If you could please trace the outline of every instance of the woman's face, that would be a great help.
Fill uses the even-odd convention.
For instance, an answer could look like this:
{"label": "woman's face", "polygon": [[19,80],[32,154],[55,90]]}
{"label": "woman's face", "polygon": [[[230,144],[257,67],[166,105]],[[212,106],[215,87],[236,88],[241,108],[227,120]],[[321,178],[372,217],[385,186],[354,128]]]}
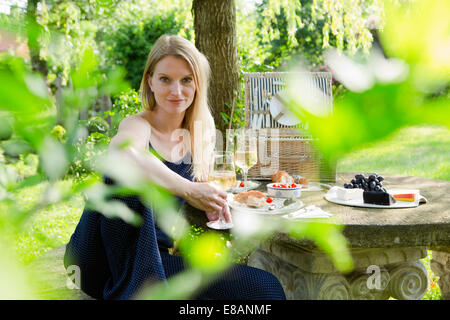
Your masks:
{"label": "woman's face", "polygon": [[182,58],[170,55],[160,60],[156,65],[152,76],[149,76],[148,83],[154,95],[156,103],[155,110],[162,109],[160,110],[170,114],[177,114],[184,113],[194,100],[196,88],[194,81],[193,73],[187,62]]}

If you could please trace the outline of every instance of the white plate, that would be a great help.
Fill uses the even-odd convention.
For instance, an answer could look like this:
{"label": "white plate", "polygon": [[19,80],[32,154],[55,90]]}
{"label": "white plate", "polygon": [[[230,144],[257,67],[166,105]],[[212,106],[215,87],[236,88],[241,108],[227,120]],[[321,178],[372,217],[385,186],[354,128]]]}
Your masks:
{"label": "white plate", "polygon": [[[350,206],[370,208],[386,208],[390,209],[403,208],[409,208],[416,207],[420,204],[428,202],[426,198],[422,196],[418,197],[420,198],[414,202],[401,201],[397,201],[391,205],[380,205],[364,203],[363,198],[348,200],[342,200],[337,198],[336,192],[329,192],[325,195],[325,199],[333,203]],[[396,190],[392,189],[386,191],[391,194],[395,194],[402,193],[404,190]]]}
{"label": "white plate", "polygon": [[[300,121],[296,116],[292,114],[282,102],[277,97],[277,95],[274,95],[270,102],[270,110],[271,116],[275,119],[281,112],[285,113],[276,121],[279,123],[283,125],[292,126],[296,125],[301,122]],[[277,94],[281,96],[282,98],[285,97],[285,92],[280,90]]]}
{"label": "white plate", "polygon": [[[255,189],[259,187],[261,183],[257,181],[247,180],[247,191]],[[228,190],[228,192],[236,193],[245,192],[245,187],[241,187],[239,186],[241,182],[242,181],[237,181],[237,182],[236,186]]]}
{"label": "white plate", "polygon": [[287,198],[299,198],[301,195],[301,191],[302,187],[299,183],[296,187],[292,188],[279,188],[274,186],[276,186],[280,184],[281,183],[271,183],[266,185],[267,189],[267,192],[268,196],[272,197]]}
{"label": "white plate", "polygon": [[[244,204],[237,202],[233,200],[234,194],[228,193],[227,201],[230,207],[230,208],[251,213],[261,214],[266,215],[272,215],[285,214],[301,208],[305,205],[303,202],[295,198],[295,203],[285,206],[284,205],[285,198],[273,198],[273,203],[267,203],[264,207],[260,208],[251,208]],[[269,211],[269,206],[274,206],[275,209]]]}

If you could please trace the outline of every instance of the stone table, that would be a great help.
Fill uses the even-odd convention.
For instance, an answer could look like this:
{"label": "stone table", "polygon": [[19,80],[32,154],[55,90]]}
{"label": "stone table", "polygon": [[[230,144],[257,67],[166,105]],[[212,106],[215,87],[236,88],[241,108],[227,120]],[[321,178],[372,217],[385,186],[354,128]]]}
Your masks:
{"label": "stone table", "polygon": [[[397,299],[421,299],[426,292],[429,284],[427,270],[420,260],[427,256],[427,249],[433,250],[432,270],[440,278],[439,283],[444,299],[450,299],[450,197],[448,193],[450,189],[450,182],[414,177],[391,175],[384,175],[385,179],[383,183],[388,189],[419,189],[429,203],[414,208],[392,209],[379,209],[352,207],[331,203],[324,199],[325,191],[311,192],[303,192],[300,199],[307,205],[314,204],[334,215],[326,221],[344,226],[343,233],[348,240],[350,252],[353,258],[354,270],[349,274],[341,274],[326,254],[319,250],[312,241],[298,239],[281,232],[275,234],[270,240],[265,242],[249,256],[248,264],[268,271],[277,276],[284,288],[288,299],[387,299],[392,296]],[[336,185],[342,185],[354,178],[354,173],[340,174]],[[206,221],[196,221],[201,225]],[[197,219],[203,215],[196,214]]]}

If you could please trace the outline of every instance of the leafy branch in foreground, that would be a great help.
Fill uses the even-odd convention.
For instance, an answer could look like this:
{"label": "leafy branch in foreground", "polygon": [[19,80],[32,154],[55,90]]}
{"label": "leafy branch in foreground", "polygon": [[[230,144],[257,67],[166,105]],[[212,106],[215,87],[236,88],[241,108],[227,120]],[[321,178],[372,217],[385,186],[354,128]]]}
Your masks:
{"label": "leafy branch in foreground", "polygon": [[[326,108],[319,90],[316,91],[317,101],[303,99],[304,93],[309,92],[305,85],[304,79],[292,79],[290,83],[291,110],[302,120],[309,123],[309,130],[314,137],[318,138],[317,145],[323,154],[330,159],[336,159],[355,149],[363,147],[368,143],[380,140],[401,127],[423,123],[436,123],[450,127],[450,108],[447,97],[441,96],[430,98],[430,93],[440,90],[450,82],[450,60],[441,57],[440,53],[448,44],[448,38],[445,34],[445,23],[438,22],[447,20],[442,14],[450,9],[449,4],[444,5],[438,1],[414,1],[403,6],[389,5],[386,25],[381,35],[382,42],[391,58],[384,58],[376,47],[369,56],[355,55],[351,57],[337,50],[329,50],[325,58],[334,75],[349,91],[334,102],[333,113],[320,113]],[[410,39],[403,41],[397,41],[400,33],[402,39]]]}

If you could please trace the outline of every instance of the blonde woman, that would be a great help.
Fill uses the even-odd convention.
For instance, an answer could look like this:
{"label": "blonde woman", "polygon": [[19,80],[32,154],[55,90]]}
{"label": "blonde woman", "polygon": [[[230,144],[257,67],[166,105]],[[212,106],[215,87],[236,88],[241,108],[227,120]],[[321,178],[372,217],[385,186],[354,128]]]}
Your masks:
{"label": "blonde woman", "polygon": [[[165,188],[177,196],[180,204],[184,201],[206,213],[208,220],[216,220],[221,211],[226,221],[230,222],[230,214],[226,199],[226,194],[207,183],[208,167],[214,146],[215,125],[207,103],[209,68],[208,60],[187,39],[172,35],[163,35],[155,43],[148,57],[141,83],[141,95],[144,111],[125,119],[120,123],[118,133],[111,141],[110,152],[119,154],[139,167],[149,180]],[[100,299],[128,299],[133,297],[143,284],[153,281],[164,281],[172,275],[182,271],[184,267],[182,257],[169,255],[169,250],[174,244],[155,222],[152,208],[147,207],[135,196],[115,197],[143,217],[143,222],[138,229],[119,219],[108,218],[98,212],[85,209],[78,225],[67,246],[64,262],[67,268],[73,264],[80,268],[82,290],[93,297]],[[265,271],[238,264],[212,285],[198,295],[198,299],[284,299],[284,292],[276,278]],[[148,151],[152,147],[159,157]],[[128,141],[126,149],[119,147]],[[114,183],[109,178],[106,183]]]}

